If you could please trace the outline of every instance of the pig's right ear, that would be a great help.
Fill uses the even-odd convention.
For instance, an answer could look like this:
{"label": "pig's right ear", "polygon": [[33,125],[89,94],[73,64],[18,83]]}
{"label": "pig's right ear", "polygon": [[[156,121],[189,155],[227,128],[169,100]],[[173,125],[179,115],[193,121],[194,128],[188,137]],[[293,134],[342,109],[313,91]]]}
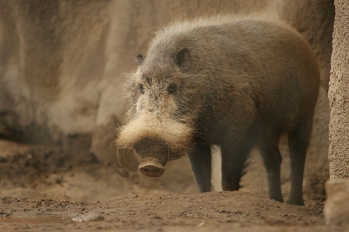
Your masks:
{"label": "pig's right ear", "polygon": [[138,65],[141,65],[143,63],[144,59],[143,55],[142,54],[138,54],[135,58],[136,61]]}
{"label": "pig's right ear", "polygon": [[185,71],[189,69],[191,62],[191,57],[189,49],[185,48],[183,48],[175,54],[175,61],[178,66],[179,66],[182,71]]}

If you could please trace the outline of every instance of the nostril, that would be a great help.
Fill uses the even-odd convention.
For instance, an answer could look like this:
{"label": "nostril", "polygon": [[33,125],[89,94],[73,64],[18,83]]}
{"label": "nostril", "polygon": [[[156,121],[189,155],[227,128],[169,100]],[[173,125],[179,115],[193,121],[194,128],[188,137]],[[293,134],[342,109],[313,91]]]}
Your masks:
{"label": "nostril", "polygon": [[164,168],[162,167],[157,166],[153,165],[142,165],[144,166],[140,166],[139,169],[142,174],[146,176],[153,177],[157,177],[161,176],[164,172]]}

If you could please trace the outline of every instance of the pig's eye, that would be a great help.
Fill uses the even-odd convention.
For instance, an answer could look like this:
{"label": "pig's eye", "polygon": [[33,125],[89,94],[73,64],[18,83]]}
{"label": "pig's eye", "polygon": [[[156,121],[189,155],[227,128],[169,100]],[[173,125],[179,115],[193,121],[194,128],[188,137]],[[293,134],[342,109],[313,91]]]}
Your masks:
{"label": "pig's eye", "polygon": [[145,89],[143,85],[144,84],[141,84],[139,85],[140,91],[143,95],[145,90]]}
{"label": "pig's eye", "polygon": [[177,85],[173,83],[169,85],[167,89],[168,93],[172,94],[173,93],[176,91],[177,87]]}

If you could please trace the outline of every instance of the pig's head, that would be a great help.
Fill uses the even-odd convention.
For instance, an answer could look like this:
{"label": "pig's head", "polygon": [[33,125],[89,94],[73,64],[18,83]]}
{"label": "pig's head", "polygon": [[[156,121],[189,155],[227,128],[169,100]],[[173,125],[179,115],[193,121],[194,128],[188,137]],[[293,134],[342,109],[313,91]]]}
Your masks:
{"label": "pig's head", "polygon": [[186,48],[176,49],[163,49],[160,47],[155,47],[148,52],[148,55],[145,59],[141,54],[136,57],[139,66],[137,71],[129,76],[127,87],[128,89],[128,101],[127,124],[120,129],[117,141],[118,146],[133,148],[137,155],[140,163],[139,169],[143,175],[154,177],[161,176],[168,161],[176,159],[186,154],[193,146],[193,141],[196,133],[195,124],[196,115],[200,106],[200,93],[198,81],[194,76],[190,74],[192,58],[190,50]]}

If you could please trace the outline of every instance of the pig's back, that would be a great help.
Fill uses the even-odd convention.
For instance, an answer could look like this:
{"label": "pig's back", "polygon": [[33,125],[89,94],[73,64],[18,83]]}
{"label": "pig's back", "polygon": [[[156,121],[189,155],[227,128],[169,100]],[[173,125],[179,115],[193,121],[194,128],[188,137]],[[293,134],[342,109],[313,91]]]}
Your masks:
{"label": "pig's back", "polygon": [[[316,59],[310,47],[298,32],[282,22],[269,19],[265,16],[230,17],[205,19],[189,22],[173,24],[158,33],[149,50],[150,56],[171,56],[175,51],[185,47],[189,49],[192,57],[191,72],[201,78],[206,78],[207,84],[202,86],[211,86],[206,91],[209,96],[222,95],[230,95],[232,99],[241,92],[251,97],[258,108],[260,114],[265,114],[273,121],[277,120],[281,123],[291,121],[296,117],[313,109],[318,95],[319,73]],[[230,97],[216,97],[229,101]],[[230,102],[224,103],[220,102],[217,104],[226,105]],[[210,99],[212,103],[216,99]]]}

